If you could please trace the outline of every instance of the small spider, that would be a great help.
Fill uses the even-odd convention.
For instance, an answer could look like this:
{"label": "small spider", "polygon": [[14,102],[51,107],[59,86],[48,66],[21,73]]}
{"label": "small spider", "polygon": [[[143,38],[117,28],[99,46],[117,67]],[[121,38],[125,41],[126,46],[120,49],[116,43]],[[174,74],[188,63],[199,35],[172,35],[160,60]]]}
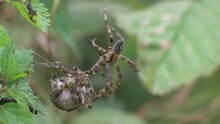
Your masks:
{"label": "small spider", "polygon": [[37,12],[34,8],[33,10],[33,7],[31,3],[31,0],[27,0],[24,2],[22,0],[22,3],[24,3],[26,7],[28,11],[28,15],[30,19],[33,23],[36,23],[37,20],[35,20],[37,19],[33,17],[37,16]]}
{"label": "small spider", "polygon": [[[118,86],[122,85],[122,75],[121,70],[119,64],[117,60],[120,59],[121,59],[127,63],[127,64],[131,65],[134,70],[134,71],[138,71],[138,70],[134,62],[133,62],[126,57],[121,54],[123,47],[124,42],[124,38],[116,29],[112,27],[110,28],[107,17],[106,12],[104,7],[103,9],[103,13],[105,21],[105,23],[109,36],[110,41],[109,39],[108,49],[103,48],[99,46],[95,43],[96,38],[92,39],[90,39],[91,42],[93,47],[94,47],[98,50],[99,54],[99,59],[95,65],[89,70],[85,73],[92,74],[90,73],[95,73],[99,70],[102,74],[102,66],[106,65],[111,65],[115,64],[116,65],[116,69],[118,73],[118,78],[119,80],[117,84]],[[117,88],[117,86],[113,86],[112,82],[107,82],[107,86],[105,87],[108,89],[103,89],[101,92],[102,95],[108,95],[112,92]],[[116,32],[115,33],[119,38],[119,39],[113,46],[113,36],[112,31]],[[112,78],[111,75],[109,75],[109,78]]]}

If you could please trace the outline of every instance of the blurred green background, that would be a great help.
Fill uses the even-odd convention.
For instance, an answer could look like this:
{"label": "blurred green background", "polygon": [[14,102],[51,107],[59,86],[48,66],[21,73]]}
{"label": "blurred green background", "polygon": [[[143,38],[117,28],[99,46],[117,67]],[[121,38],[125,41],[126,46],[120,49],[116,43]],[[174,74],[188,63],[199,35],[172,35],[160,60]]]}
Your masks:
{"label": "blurred green background", "polygon": [[[16,42],[21,47],[34,49],[39,54],[50,61],[59,60],[68,65],[73,65],[83,70],[89,69],[98,59],[98,53],[91,45],[88,38],[98,37],[97,44],[106,48],[108,40],[108,36],[102,12],[102,8],[106,6],[109,23],[118,29],[122,33],[126,40],[123,51],[124,55],[137,63],[140,70],[137,74],[126,64],[122,60],[120,64],[122,68],[124,84],[118,88],[116,92],[109,96],[98,100],[93,103],[92,109],[86,109],[84,108],[70,112],[63,112],[52,105],[49,96],[49,79],[55,71],[38,65],[34,65],[35,71],[30,78],[31,86],[48,110],[48,116],[35,115],[35,124],[139,124],[204,124],[215,124],[220,123],[220,98],[219,94],[220,88],[220,34],[220,1],[216,0],[41,0],[49,10],[51,15],[51,25],[48,33],[44,33],[29,24],[27,24],[14,8],[6,5],[0,8],[0,20],[7,30],[9,34]],[[105,83],[100,74],[91,77],[93,86],[97,90],[104,87]],[[42,62],[46,62],[35,55],[35,61]],[[117,80],[115,71],[114,69],[115,83]]]}

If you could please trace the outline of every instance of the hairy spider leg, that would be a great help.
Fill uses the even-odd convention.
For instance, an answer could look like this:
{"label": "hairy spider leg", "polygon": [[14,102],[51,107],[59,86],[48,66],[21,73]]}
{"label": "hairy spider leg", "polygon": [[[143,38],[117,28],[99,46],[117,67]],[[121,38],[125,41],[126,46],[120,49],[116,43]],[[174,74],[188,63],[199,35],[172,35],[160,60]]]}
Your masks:
{"label": "hairy spider leg", "polygon": [[[99,58],[103,56],[103,54],[107,52],[107,50],[106,50],[103,48],[102,48],[95,43],[95,40],[98,38],[92,38],[94,39],[89,39],[92,44],[93,47],[97,49],[99,54]],[[105,81],[107,81],[106,77],[103,72],[103,68],[101,66],[99,70],[99,71],[102,76],[103,77]]]}
{"label": "hairy spider leg", "polygon": [[90,43],[91,42],[93,47],[97,49],[101,57],[104,53],[107,53],[107,50],[97,45],[95,42],[97,38],[92,38],[94,39],[90,39]]}
{"label": "hairy spider leg", "polygon": [[109,77],[105,87],[97,92],[97,96],[94,100],[94,101],[101,97],[106,96],[107,96],[112,93],[115,89],[115,88],[112,83],[112,71],[110,66],[111,65],[106,63],[105,65],[107,69],[108,73],[108,77]]}
{"label": "hairy spider leg", "polygon": [[109,38],[110,40],[108,45],[108,49],[111,49],[113,44],[114,39],[113,41],[113,35],[111,29],[109,25],[107,16],[105,6],[103,9],[103,14],[106,27],[108,32]]}
{"label": "hairy spider leg", "polygon": [[46,62],[42,63],[34,61],[34,63],[38,64],[42,66],[49,67],[47,68],[51,67],[54,68],[59,69],[64,73],[68,75],[72,74],[73,75],[77,75],[82,73],[82,71],[76,67],[72,66],[68,66],[64,65],[61,61],[57,61],[51,62],[34,51],[33,52],[33,53]]}
{"label": "hairy spider leg", "polygon": [[132,67],[134,71],[138,71],[138,69],[136,65],[133,61],[130,60],[126,57],[121,54],[119,54],[118,57],[119,58],[121,59],[126,63]]}
{"label": "hairy spider leg", "polygon": [[120,67],[118,61],[116,61],[116,68],[118,75],[118,81],[117,86],[118,86],[122,85],[123,81],[122,80],[122,75]]}
{"label": "hairy spider leg", "polygon": [[112,31],[117,35],[115,36],[118,36],[123,43],[125,41],[123,36],[121,35],[117,29],[112,26],[111,27]]}

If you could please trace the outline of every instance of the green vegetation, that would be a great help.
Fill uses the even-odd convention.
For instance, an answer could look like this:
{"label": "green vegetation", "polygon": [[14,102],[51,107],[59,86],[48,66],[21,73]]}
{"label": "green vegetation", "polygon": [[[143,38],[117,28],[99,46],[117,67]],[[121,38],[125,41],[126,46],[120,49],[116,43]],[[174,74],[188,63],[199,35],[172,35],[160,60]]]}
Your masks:
{"label": "green vegetation", "polygon": [[[220,123],[220,98],[219,94],[220,88],[220,67],[219,69],[220,61],[220,34],[220,15],[220,1],[216,0],[180,0],[176,1],[172,0],[114,0],[108,1],[98,0],[94,1],[88,0],[67,0],[63,1],[59,0],[31,0],[32,6],[36,13],[32,10],[28,9],[26,0],[4,0],[2,5],[0,0],[0,82],[0,98],[11,98],[17,101],[0,105],[0,123],[10,124],[14,123],[27,124],[31,123],[60,124],[159,124],[198,124],[202,123],[207,124],[216,123]],[[33,50],[50,61],[59,60],[68,65],[73,65],[83,70],[90,69],[98,59],[98,55],[97,50],[92,47],[88,39],[97,37],[97,44],[106,48],[108,41],[108,37],[107,30],[104,24],[104,19],[101,10],[105,5],[109,19],[109,23],[120,31],[126,39],[123,51],[123,55],[135,61],[140,70],[137,74],[128,66],[122,62],[119,63],[122,68],[123,80],[123,85],[118,88],[116,92],[109,96],[95,101],[91,109],[83,108],[70,112],[63,112],[52,105],[49,96],[49,81],[54,70],[37,65],[33,62],[46,62],[39,57],[33,55]],[[98,74],[90,77],[95,90],[103,88],[105,83],[101,75]],[[116,70],[113,70],[114,78],[115,83],[117,80]],[[37,111],[37,116],[30,111],[30,107]],[[25,23],[24,18],[29,24]]]}

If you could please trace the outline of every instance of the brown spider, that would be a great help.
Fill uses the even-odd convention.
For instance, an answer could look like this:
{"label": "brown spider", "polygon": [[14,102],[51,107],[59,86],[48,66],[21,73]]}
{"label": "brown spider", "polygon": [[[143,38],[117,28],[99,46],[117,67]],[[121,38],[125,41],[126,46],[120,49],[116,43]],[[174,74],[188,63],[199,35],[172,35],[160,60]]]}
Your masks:
{"label": "brown spider", "polygon": [[[95,92],[88,76],[89,76],[87,72],[86,71],[82,71],[78,68],[64,65],[60,62],[56,61],[52,63],[39,63],[42,64],[48,67],[53,67],[58,69],[65,74],[67,75],[59,77],[58,78],[55,74],[50,80],[50,97],[53,104],[57,107],[62,110],[69,111],[71,111],[78,108],[82,106],[85,107],[91,108],[92,104],[92,102],[96,100],[100,97],[102,96],[101,92],[103,89],[97,92]],[[109,75],[112,75],[111,72],[110,66],[106,65],[106,69],[107,69]],[[110,82],[113,80],[109,77],[108,82]]]}
{"label": "brown spider", "polygon": [[[120,59],[121,59],[127,63],[127,64],[131,65],[134,70],[137,71],[139,71],[138,70],[134,62],[133,62],[126,57],[121,54],[123,48],[124,38],[116,29],[112,27],[110,28],[107,17],[106,12],[104,7],[103,9],[103,13],[105,21],[105,23],[109,36],[110,41],[109,39],[108,49],[103,48],[99,46],[95,43],[96,38],[89,40],[92,42],[92,46],[96,48],[98,50],[99,54],[99,59],[95,65],[89,70],[85,73],[92,74],[90,73],[95,73],[99,70],[102,74],[102,67],[105,65],[111,65],[116,64],[116,69],[118,73],[118,78],[119,80],[117,84],[119,86],[122,85],[122,75],[121,70],[119,64],[117,60]],[[111,94],[117,87],[117,86],[113,86],[112,82],[107,82],[106,87],[102,90],[100,91],[103,97],[104,96]],[[112,31],[116,32],[115,33],[119,38],[119,39],[113,46],[113,36]],[[112,75],[107,76],[112,79]],[[104,76],[103,73],[102,75]]]}
{"label": "brown spider", "polygon": [[[107,18],[105,11],[105,7],[103,10],[106,27],[107,27],[110,40],[107,50],[95,44],[95,42],[96,38],[90,40],[92,43],[93,47],[97,48],[99,52],[99,59],[95,65],[90,69],[85,71],[81,71],[81,70],[75,67],[66,66],[64,65],[60,62],[54,62],[49,66],[49,65],[44,63],[44,65],[49,67],[54,67],[60,70],[66,74],[66,76],[59,77],[55,76],[53,76],[50,80],[51,84],[50,85],[51,91],[50,96],[52,101],[54,105],[62,110],[70,111],[78,108],[82,106],[89,107],[91,107],[92,102],[96,100],[101,97],[109,95],[117,88],[117,86],[113,86],[112,79],[112,71],[111,66],[116,63],[116,68],[118,73],[119,83],[118,81],[117,85],[121,85],[122,83],[122,76],[120,67],[118,62],[118,58],[120,58],[133,67],[134,70],[137,71],[137,68],[135,64],[130,60],[121,54],[122,48],[124,41],[124,39],[118,31],[114,28],[109,29],[111,28],[110,27],[108,23]],[[102,74],[106,82],[106,86],[102,89],[97,92],[95,92],[90,81],[89,76],[94,74],[98,72],[98,71]],[[119,39],[113,46],[113,36],[111,31],[112,29],[119,38]],[[108,81],[105,76],[102,72],[103,67],[105,67],[107,71],[108,77]]]}

